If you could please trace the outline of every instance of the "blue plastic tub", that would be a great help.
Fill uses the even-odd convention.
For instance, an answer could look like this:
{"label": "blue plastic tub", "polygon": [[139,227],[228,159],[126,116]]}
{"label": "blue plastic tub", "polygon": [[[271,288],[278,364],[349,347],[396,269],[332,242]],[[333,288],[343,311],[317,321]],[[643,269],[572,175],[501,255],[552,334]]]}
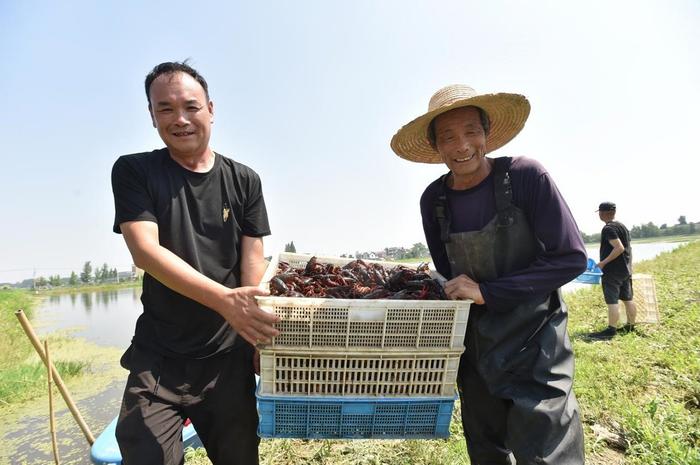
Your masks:
{"label": "blue plastic tub", "polygon": [[599,284],[603,273],[599,273],[587,271],[579,275],[575,280],[576,282],[588,284]]}
{"label": "blue plastic tub", "polygon": [[258,395],[259,436],[265,438],[340,439],[432,439],[449,437],[449,429],[455,398],[354,398],[307,396],[303,397],[265,396]]}
{"label": "blue plastic tub", "polygon": [[575,279],[576,282],[588,284],[599,284],[601,280],[602,275],[602,271],[597,265],[596,261],[591,258],[588,258],[587,263],[587,270],[576,278]]}
{"label": "blue plastic tub", "polygon": [[588,257],[587,262],[587,270],[588,272],[601,273],[602,275],[602,270],[597,266],[597,262],[593,259]]}
{"label": "blue plastic tub", "polygon": [[[98,465],[119,465],[123,462],[116,439],[115,432],[117,418],[115,418],[96,439],[90,450],[90,457],[93,464]],[[183,427],[183,448],[190,447],[196,448],[202,447],[201,441],[191,423]]]}

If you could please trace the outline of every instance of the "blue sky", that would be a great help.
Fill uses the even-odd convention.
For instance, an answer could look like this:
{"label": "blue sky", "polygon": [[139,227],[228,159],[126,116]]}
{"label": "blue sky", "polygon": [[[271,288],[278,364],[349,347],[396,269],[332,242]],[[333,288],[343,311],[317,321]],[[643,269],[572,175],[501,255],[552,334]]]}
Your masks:
{"label": "blue sky", "polygon": [[211,145],[215,150],[253,167],[262,178],[273,234],[266,242],[266,255],[277,254],[292,239],[300,251],[332,255],[424,242],[417,202],[426,185],[445,171],[445,167],[415,164],[397,158],[389,148],[389,140],[399,127],[424,112],[432,92],[449,83],[466,83],[483,92],[513,92],[525,94],[533,105],[530,119],[519,137],[492,155],[524,155],[539,159],[553,176],[583,232],[594,233],[602,227],[594,211],[601,200],[617,201],[619,218],[629,226],[649,222],[674,224],[680,215],[700,222],[697,173],[700,166],[696,139],[700,101],[700,62],[698,58],[700,3],[694,0],[646,1],[361,1],[297,1],[255,2],[86,2],[0,1],[0,84],[5,108],[0,114],[1,157],[0,184],[0,283],[28,277],[79,271],[86,260],[127,270],[132,262],[121,237],[111,232],[113,205],[109,175],[116,156],[163,146],[149,120],[143,85],[145,75],[157,62],[188,59],[207,78],[216,110]]}

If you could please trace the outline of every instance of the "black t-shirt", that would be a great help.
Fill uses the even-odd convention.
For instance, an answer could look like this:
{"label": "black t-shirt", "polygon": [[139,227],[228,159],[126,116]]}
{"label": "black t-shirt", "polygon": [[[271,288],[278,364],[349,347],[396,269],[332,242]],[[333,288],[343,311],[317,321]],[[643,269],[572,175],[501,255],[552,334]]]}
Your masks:
{"label": "black t-shirt", "polygon": [[613,250],[613,246],[610,244],[610,240],[620,239],[625,249],[623,253],[612,261],[607,264],[603,269],[603,274],[624,277],[631,275],[631,271],[632,251],[630,241],[630,234],[627,228],[622,223],[615,221],[611,221],[604,226],[601,233],[600,256],[601,261],[607,257]]}
{"label": "black t-shirt", "polygon": [[[129,221],[152,221],[158,224],[160,245],[173,252],[202,274],[230,288],[239,287],[241,277],[240,266],[241,236],[260,237],[270,234],[260,179],[249,167],[217,154],[212,169],[205,173],[192,172],[182,167],[170,157],[166,148],[155,151],[122,156],[115,162],[112,172],[112,182],[115,204],[114,232],[121,233],[119,224]],[[144,311],[137,321],[133,343],[147,347],[167,356],[187,358],[205,358],[228,350],[237,343],[236,333],[221,315],[210,309],[170,289],[146,273],[143,282],[142,300]]]}

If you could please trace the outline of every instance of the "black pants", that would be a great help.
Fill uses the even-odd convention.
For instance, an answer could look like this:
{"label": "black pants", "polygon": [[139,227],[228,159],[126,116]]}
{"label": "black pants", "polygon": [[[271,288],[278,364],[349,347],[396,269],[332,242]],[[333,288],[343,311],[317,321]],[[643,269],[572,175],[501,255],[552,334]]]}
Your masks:
{"label": "black pants", "polygon": [[180,465],[184,463],[182,432],[184,419],[190,418],[214,465],[257,465],[259,439],[257,435],[258,420],[255,396],[255,381],[252,360],[254,349],[248,343],[226,354],[203,360],[186,360],[169,358],[132,346],[122,358],[122,365],[130,371],[122,402],[116,433],[124,465],[155,464]]}
{"label": "black pants", "polygon": [[[583,465],[583,433],[578,415],[578,408],[575,398],[559,397],[534,399],[523,396],[512,399],[499,398],[490,394],[483,380],[472,367],[462,363],[459,378],[462,420],[468,451],[472,465],[513,465],[510,456],[511,450],[519,465],[551,464],[562,465]],[[554,420],[549,413],[550,409],[563,412],[560,424]]]}
{"label": "black pants", "polygon": [[503,355],[502,375],[487,382],[480,369],[480,351],[485,351],[489,341],[478,334],[475,329],[486,312],[475,309],[471,312],[465,351],[461,358],[458,377],[464,433],[472,465],[511,465],[510,452],[515,457],[517,465],[581,465],[585,463],[582,425],[579,416],[579,408],[572,388],[573,358],[566,330],[566,313],[558,312],[545,324],[524,350]]}

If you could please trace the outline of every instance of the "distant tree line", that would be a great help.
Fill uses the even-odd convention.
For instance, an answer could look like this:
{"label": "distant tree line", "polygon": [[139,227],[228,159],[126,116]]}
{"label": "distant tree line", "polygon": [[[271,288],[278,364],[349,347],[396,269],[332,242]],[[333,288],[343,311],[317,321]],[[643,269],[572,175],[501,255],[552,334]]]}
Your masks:
{"label": "distant tree line", "polygon": [[410,248],[400,247],[385,247],[383,250],[366,252],[356,251],[354,256],[351,254],[345,255],[344,253],[341,257],[364,259],[372,259],[395,260],[412,259],[429,258],[430,255],[427,246],[420,242],[418,243],[414,243]]}
{"label": "distant tree line", "polygon": [[[652,222],[645,224],[633,226],[630,231],[632,239],[648,238],[669,236],[686,235],[690,235],[700,233],[700,223],[687,222],[686,216],[683,215],[678,218],[678,224],[670,226],[664,224],[657,226]],[[426,245],[420,242],[413,244],[410,248],[400,247],[385,247],[384,249],[376,251],[361,251],[357,250],[354,254],[343,254],[339,257],[346,258],[390,260],[420,259],[423,258],[430,259],[430,254]],[[581,231],[581,235],[585,243],[596,243],[600,241],[601,233],[597,233],[589,235]],[[285,243],[284,252],[296,253],[296,248],[294,242]]]}
{"label": "distant tree line", "polygon": [[413,259],[429,257],[429,252],[427,246],[420,242],[418,243],[414,243],[411,248],[397,247],[389,247],[384,249],[386,256],[392,259]]}
{"label": "distant tree line", "polygon": [[71,286],[97,284],[115,283],[137,279],[131,272],[125,273],[119,273],[117,269],[109,267],[106,262],[100,267],[96,267],[93,271],[92,262],[88,261],[83,264],[82,270],[79,275],[73,270],[69,277],[62,277],[57,274],[46,277],[40,276],[32,280],[26,280],[19,287],[25,287],[24,283],[30,282],[28,287],[32,287],[40,289],[52,287]]}
{"label": "distant tree line", "polygon": [[118,273],[116,268],[109,268],[105,262],[101,267],[95,268],[94,273],[90,261],[86,261],[83,267],[83,270],[80,274],[80,282],[84,284],[94,283],[99,284],[110,282],[118,282]]}
{"label": "distant tree line", "polygon": [[[395,260],[429,258],[429,251],[425,244],[419,242],[414,244],[410,248],[400,247],[385,247],[384,249],[376,251],[368,251],[362,252],[358,250],[353,254],[341,254],[340,257],[345,258],[372,259]],[[285,244],[284,249],[285,252],[297,253],[297,250],[294,241]]]}
{"label": "distant tree line", "polygon": [[[663,224],[658,226],[651,222],[645,224],[633,226],[630,230],[630,235],[632,239],[650,238],[657,237],[690,235],[697,234],[700,230],[700,223],[687,222],[686,216],[683,215],[678,218],[678,224],[670,226]],[[581,232],[584,242],[600,242],[600,233],[589,235],[585,233]]]}

